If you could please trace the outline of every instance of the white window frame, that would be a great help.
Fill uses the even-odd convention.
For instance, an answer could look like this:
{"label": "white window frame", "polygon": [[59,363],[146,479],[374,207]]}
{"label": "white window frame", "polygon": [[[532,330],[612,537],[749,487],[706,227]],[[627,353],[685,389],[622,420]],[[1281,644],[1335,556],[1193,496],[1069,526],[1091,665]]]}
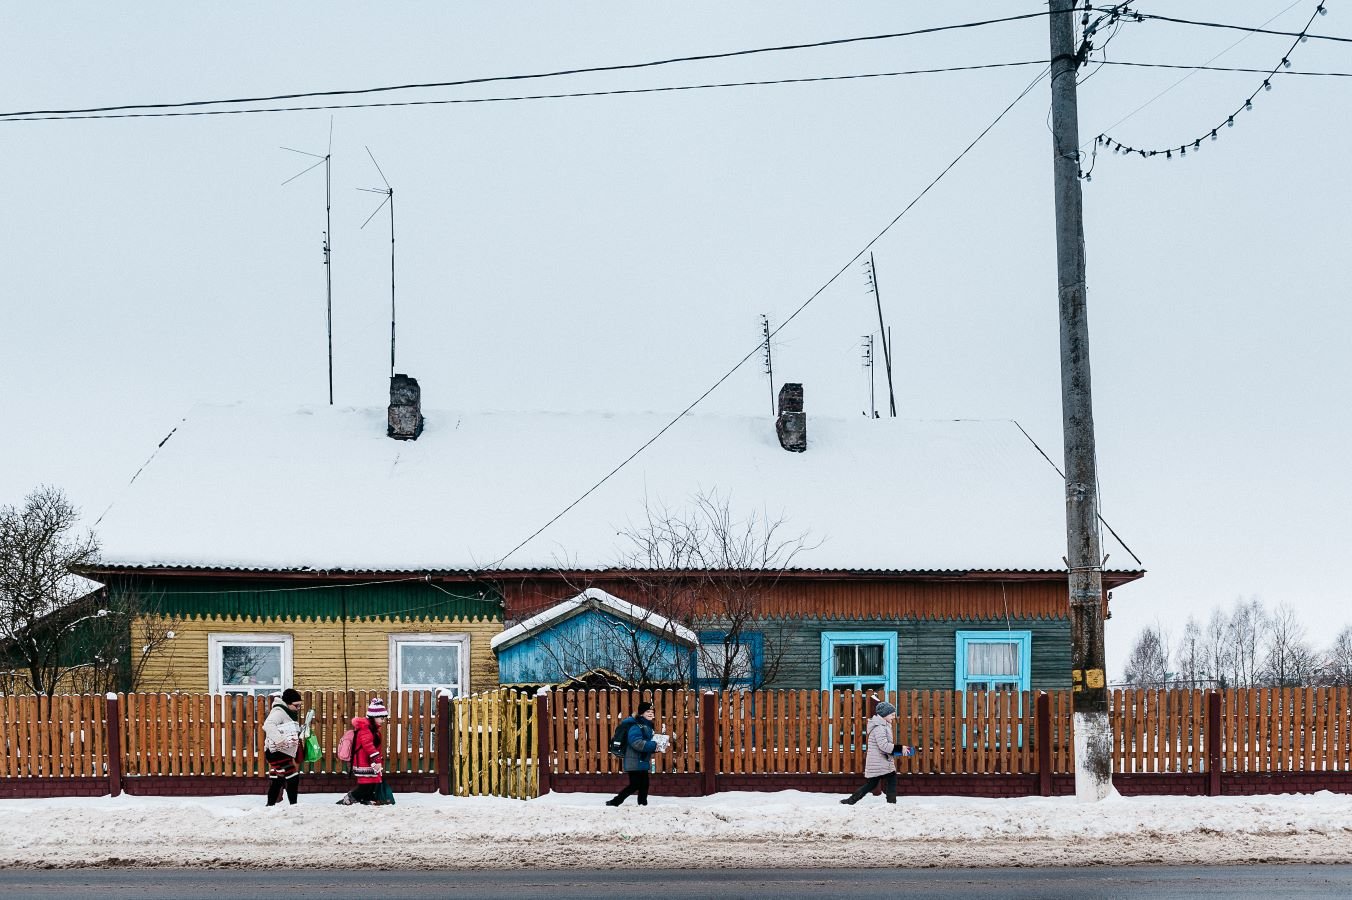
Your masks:
{"label": "white window frame", "polygon": [[250,644],[281,645],[281,684],[271,691],[277,693],[293,684],[293,636],[288,633],[208,633],[209,664],[209,691],[214,694],[238,694],[252,696],[258,695],[253,686],[239,685],[223,685],[223,656],[221,648],[226,645],[246,645]]}
{"label": "white window frame", "polygon": [[429,690],[449,686],[443,685],[420,685],[412,687],[400,686],[398,668],[398,650],[400,644],[416,644],[453,645],[459,648],[459,682],[454,692],[454,696],[463,696],[469,693],[470,660],[471,637],[466,633],[390,633],[388,637],[388,658],[389,690],[393,692],[405,690]]}

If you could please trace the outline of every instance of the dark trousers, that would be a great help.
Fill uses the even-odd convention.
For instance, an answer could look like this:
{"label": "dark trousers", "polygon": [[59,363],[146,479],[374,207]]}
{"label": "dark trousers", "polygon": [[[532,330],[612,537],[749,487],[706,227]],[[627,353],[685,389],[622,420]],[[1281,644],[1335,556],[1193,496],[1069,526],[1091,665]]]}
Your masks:
{"label": "dark trousers", "polygon": [[365,784],[360,784],[341,800],[338,802],[345,805],[354,803],[369,804],[376,801],[377,797],[377,792],[381,785],[380,783],[369,783]]}
{"label": "dark trousers", "polygon": [[628,785],[623,789],[610,801],[611,805],[619,806],[631,795],[636,793],[638,806],[647,805],[650,773],[646,770],[643,771],[630,771],[626,773],[629,779]]}
{"label": "dark trousers", "polygon": [[882,784],[887,798],[887,802],[894,803],[896,798],[897,774],[893,772],[871,777],[844,802],[851,804],[856,803],[866,795]]}
{"label": "dark trousers", "polygon": [[296,759],[288,755],[272,751],[265,751],[265,758],[268,764],[269,782],[266,805],[271,806],[279,803],[284,791],[290,805],[297,803],[300,772]]}

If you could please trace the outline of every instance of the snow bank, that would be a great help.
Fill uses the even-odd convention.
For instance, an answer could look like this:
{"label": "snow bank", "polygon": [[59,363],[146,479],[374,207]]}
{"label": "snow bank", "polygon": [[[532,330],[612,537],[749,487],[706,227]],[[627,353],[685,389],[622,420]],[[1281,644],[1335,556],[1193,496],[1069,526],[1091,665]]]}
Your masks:
{"label": "snow bank", "polygon": [[0,866],[237,866],[286,865],[479,868],[604,867],[1055,865],[1157,863],[1352,862],[1352,797],[1328,793],[1244,798],[1116,797],[1091,805],[1070,798],[1024,799],[903,798],[893,807],[872,796],[854,807],[841,807],[838,796],[791,792],[723,794],[707,798],[652,798],[650,807],[605,808],[601,794],[554,794],[529,802],[403,794],[395,807],[336,807],[337,795],[303,794],[299,806],[264,808],[262,796],[187,799],[137,797],[0,801]]}

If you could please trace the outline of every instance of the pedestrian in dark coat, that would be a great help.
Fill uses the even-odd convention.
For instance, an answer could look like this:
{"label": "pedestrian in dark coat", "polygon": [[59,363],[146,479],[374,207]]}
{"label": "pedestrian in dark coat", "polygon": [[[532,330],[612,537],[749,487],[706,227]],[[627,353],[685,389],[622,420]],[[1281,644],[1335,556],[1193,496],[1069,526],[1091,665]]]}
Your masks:
{"label": "pedestrian in dark coat", "polygon": [[290,805],[297,804],[300,771],[299,766],[302,749],[299,715],[303,701],[301,693],[291,687],[274,697],[271,710],[263,723],[265,760],[269,782],[267,797],[267,806],[278,805],[284,790]]}
{"label": "pedestrian in dark coat", "polygon": [[384,765],[382,728],[388,717],[388,712],[382,700],[377,696],[370,701],[365,719],[360,717],[352,719],[354,738],[352,760],[352,771],[357,781],[357,787],[339,801],[339,805],[350,805],[354,803],[382,805]]}
{"label": "pedestrian in dark coat", "polygon": [[868,781],[849,797],[841,800],[842,804],[853,805],[881,783],[884,787],[887,803],[896,803],[896,757],[913,755],[913,748],[894,742],[893,727],[897,711],[894,705],[885,701],[878,704],[875,713],[868,722],[866,734],[867,753],[864,773]]}
{"label": "pedestrian in dark coat", "polygon": [[668,744],[666,735],[654,735],[653,723],[656,715],[651,702],[644,701],[639,704],[628,732],[623,763],[623,768],[629,779],[628,785],[605,805],[619,807],[631,794],[637,794],[637,802],[641,807],[647,804],[653,753],[665,751]]}

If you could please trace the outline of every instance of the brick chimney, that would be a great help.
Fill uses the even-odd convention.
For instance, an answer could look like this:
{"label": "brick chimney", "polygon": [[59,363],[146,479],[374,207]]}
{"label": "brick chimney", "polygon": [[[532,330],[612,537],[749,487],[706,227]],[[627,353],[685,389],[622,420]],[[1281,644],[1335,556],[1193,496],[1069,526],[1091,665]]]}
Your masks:
{"label": "brick chimney", "polygon": [[804,408],[803,385],[799,383],[784,383],[778,393],[778,416],[776,422],[776,430],[781,446],[786,450],[792,452],[803,452],[807,449],[806,422]]}
{"label": "brick chimney", "polygon": [[390,403],[388,409],[387,436],[399,440],[416,440],[423,430],[424,420],[421,413],[420,398],[420,390],[417,380],[404,374],[394,374],[390,380]]}

